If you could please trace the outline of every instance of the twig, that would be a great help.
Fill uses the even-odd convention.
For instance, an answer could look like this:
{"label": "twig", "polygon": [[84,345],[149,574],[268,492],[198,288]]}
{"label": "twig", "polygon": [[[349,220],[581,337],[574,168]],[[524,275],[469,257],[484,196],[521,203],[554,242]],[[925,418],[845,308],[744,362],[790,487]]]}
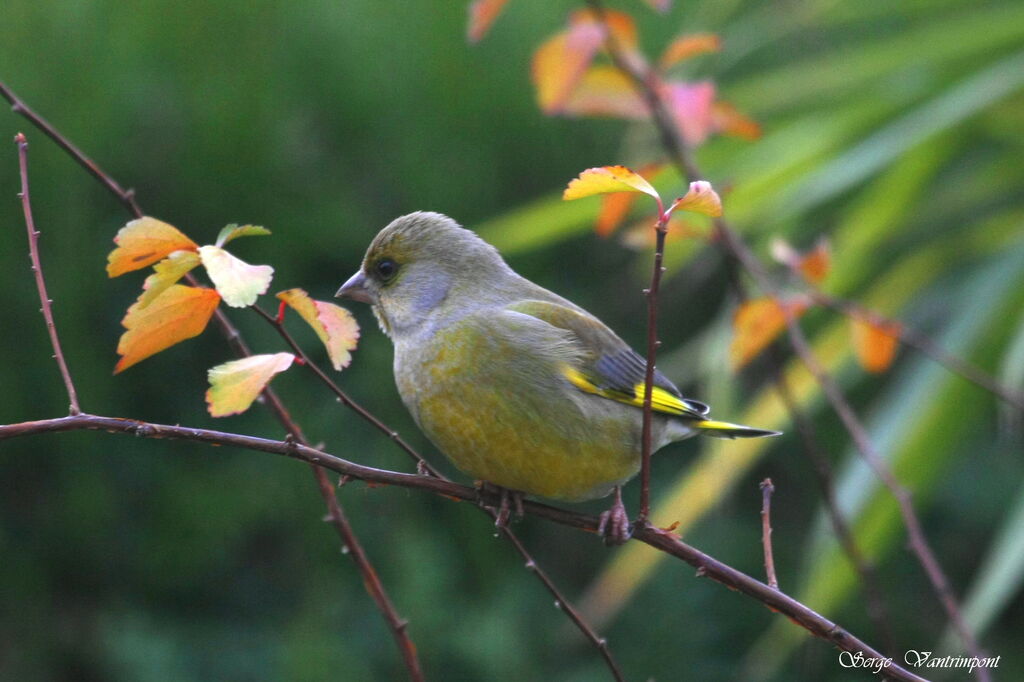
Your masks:
{"label": "twig", "polygon": [[[127,419],[80,414],[72,416],[0,426],[0,440],[37,434],[78,430],[98,430],[147,438],[176,439],[230,446],[281,455],[321,466],[348,477],[372,483],[422,490],[448,498],[480,503],[480,493],[476,489],[433,477],[367,467],[291,441],[276,441],[262,438],[189,427],[156,424]],[[880,659],[881,654],[841,627],[789,596],[695,549],[670,532],[650,526],[637,529],[633,537],[658,550],[680,559],[697,568],[699,576],[704,576],[751,597],[773,610],[783,614],[815,636],[830,642],[842,650]],[[556,523],[596,533],[598,518],[532,501],[524,501],[524,512]],[[894,679],[918,682],[922,679],[894,662],[885,672]]]}
{"label": "twig", "polygon": [[652,453],[652,400],[656,355],[660,342],[657,335],[658,301],[661,277],[664,272],[663,259],[668,220],[672,209],[665,211],[659,199],[659,216],[655,226],[656,244],[650,287],[644,291],[648,309],[646,361],[642,421],[640,511],[635,524],[642,525],[648,522],[650,510],[650,461]]}
{"label": "twig", "polygon": [[[430,465],[423,456],[404,440],[397,431],[393,430],[345,393],[305,352],[285,328],[283,316],[272,316],[257,305],[253,305],[252,309],[267,322],[274,327],[285,342],[325,386],[336,395],[341,403],[355,412],[392,440],[416,462],[418,472],[446,481],[450,480]],[[533,572],[578,629],[598,650],[614,678],[619,682],[623,680],[620,668],[612,655],[607,643],[564,596],[559,589],[528,551],[514,532],[506,525],[500,525],[501,533],[523,557],[526,567]],[[496,521],[498,514],[491,507],[478,507]]]}
{"label": "twig", "polygon": [[770,517],[771,498],[774,491],[774,486],[770,478],[765,478],[759,485],[762,492],[762,507],[761,511],[762,529],[762,541],[766,574],[769,587],[779,589],[774,562],[771,536],[772,532]]}
{"label": "twig", "polygon": [[53,357],[57,363],[68,395],[70,414],[75,415],[81,412],[76,390],[62,351],[52,312],[52,302],[48,295],[38,249],[38,240],[40,232],[36,230],[31,208],[27,164],[27,152],[28,144],[25,137],[21,132],[15,136],[15,142],[18,148],[21,189],[20,195],[28,237],[30,260],[41,304],[41,309],[54,353]]}
{"label": "twig", "polygon": [[23,116],[63,149],[91,175],[101,183],[123,203],[127,209],[137,217],[141,217],[142,213],[135,202],[133,190],[122,188],[111,176],[104,172],[101,168],[23,101],[4,83],[0,81],[0,95],[11,104],[12,111]]}
{"label": "twig", "polygon": [[[314,478],[328,511],[328,517],[346,546],[360,549],[349,554],[362,576],[368,592],[377,604],[390,628],[401,653],[411,680],[417,682],[424,679],[414,645],[407,632],[407,622],[399,616],[387,595],[373,566],[364,552],[344,514],[325,473],[317,467],[313,467]],[[134,197],[134,190],[124,188],[50,124],[29,107],[0,81],[0,94],[12,104],[12,110],[26,118],[50,138],[121,202],[134,217],[141,218],[144,214]],[[266,403],[290,436],[308,445],[299,427],[273,389],[267,387],[263,392]],[[227,342],[238,355],[246,357],[253,354],[241,335],[219,307],[215,312],[215,318]],[[65,382],[72,397],[72,415],[78,411],[70,383],[70,376],[65,374]],[[199,283],[189,272],[184,278],[193,286]],[[51,320],[48,320],[52,339],[57,338]],[[41,270],[36,269],[37,281],[41,281]],[[27,200],[27,186],[22,191]],[[67,372],[62,363],[62,374]]]}
{"label": "twig", "polygon": [[781,399],[786,407],[802,441],[805,454],[810,459],[829,518],[840,545],[858,574],[865,599],[866,611],[884,645],[882,650],[891,654],[897,651],[895,638],[890,623],[888,611],[874,564],[864,556],[838,505],[834,489],[832,468],[818,441],[812,426],[806,416],[797,406],[782,372],[777,370],[775,378],[776,387]]}
{"label": "twig", "polygon": [[[783,305],[788,333],[795,350],[821,387],[828,401],[839,416],[861,454],[869,463],[898,502],[912,551],[920,563],[954,627],[972,656],[983,658],[982,650],[967,626],[948,581],[925,538],[920,523],[912,506],[909,492],[901,486],[875,451],[863,427],[838,387],[823,370],[811,351],[792,311]],[[601,0],[586,0],[605,27],[606,47],[612,61],[631,81],[648,106],[665,148],[685,179],[692,180],[702,177],[700,171],[670,118],[657,88],[654,74],[645,73],[626,59],[607,23],[607,17]],[[722,217],[714,220],[716,238],[730,256],[740,263],[766,293],[777,297],[778,289],[770,280],[762,263]],[[987,668],[977,668],[977,676],[984,682],[991,678]],[[812,366],[822,371],[816,373]]]}
{"label": "twig", "polygon": [[1024,411],[1024,394],[1004,385],[975,365],[948,352],[926,334],[908,327],[903,323],[866,308],[855,302],[832,296],[817,289],[812,289],[808,292],[814,302],[834,310],[851,318],[870,323],[885,333],[889,330],[899,330],[891,333],[897,340],[925,354],[951,372],[985,390],[1019,410]]}
{"label": "twig", "polygon": [[563,598],[557,586],[533,558],[519,538],[505,525],[501,529],[502,533],[524,560],[526,569],[534,573],[554,597],[556,606],[565,613],[576,626],[599,651],[616,682],[624,682],[624,678],[618,665],[611,653],[606,639],[600,636],[589,624],[574,606]]}

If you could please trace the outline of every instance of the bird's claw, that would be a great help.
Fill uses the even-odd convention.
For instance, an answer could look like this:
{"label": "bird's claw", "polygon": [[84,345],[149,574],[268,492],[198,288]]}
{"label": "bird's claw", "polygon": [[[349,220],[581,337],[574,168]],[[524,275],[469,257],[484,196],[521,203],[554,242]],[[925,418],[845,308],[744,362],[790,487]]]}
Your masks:
{"label": "bird's claw", "polygon": [[611,507],[599,516],[598,534],[602,537],[606,546],[615,546],[625,544],[632,536],[632,525],[622,501],[620,491],[617,487],[614,501]]}

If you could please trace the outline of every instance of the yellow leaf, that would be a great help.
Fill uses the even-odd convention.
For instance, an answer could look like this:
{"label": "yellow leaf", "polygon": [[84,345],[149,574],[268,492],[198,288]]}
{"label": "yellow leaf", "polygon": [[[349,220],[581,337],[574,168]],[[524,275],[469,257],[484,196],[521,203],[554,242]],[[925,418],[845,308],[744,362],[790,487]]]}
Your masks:
{"label": "yellow leaf", "polygon": [[674,203],[675,210],[684,210],[714,217],[722,216],[722,207],[721,200],[708,181],[695,181],[690,183],[688,193]]}
{"label": "yellow leaf", "polygon": [[585,72],[561,108],[560,113],[573,116],[606,116],[636,120],[642,120],[649,117],[649,111],[645,102],[637,93],[631,80],[616,67],[601,65],[592,67]]}
{"label": "yellow leaf", "polygon": [[552,115],[560,113],[603,41],[603,33],[597,25],[589,24],[579,28],[559,33],[541,45],[534,53],[531,66],[531,76],[536,89],[539,108],[546,114]]}
{"label": "yellow leaf", "polygon": [[117,246],[108,256],[107,272],[110,278],[145,267],[162,259],[171,253],[180,250],[194,251],[198,248],[196,244],[173,226],[151,217],[144,217],[127,223],[115,236],[114,241]]}
{"label": "yellow leaf", "polygon": [[138,303],[131,305],[122,323],[127,331],[120,337],[117,353],[122,356],[115,368],[115,374],[179,342],[196,336],[203,331],[220,300],[219,294],[212,289],[186,286],[174,284],[168,288],[145,308],[141,308]]}
{"label": "yellow leaf", "polygon": [[355,349],[359,335],[358,323],[347,309],[328,302],[317,301],[310,298],[304,290],[297,288],[279,292],[277,297],[289,305],[311,326],[326,348],[333,367],[339,371],[348,365],[351,360],[350,352]]}
{"label": "yellow leaf", "polygon": [[224,363],[208,370],[208,379],[211,386],[205,394],[209,413],[216,418],[240,413],[247,410],[273,377],[291,366],[295,356],[290,353],[256,355]]}
{"label": "yellow leaf", "polygon": [[154,274],[148,276],[143,285],[143,293],[138,300],[137,304],[140,310],[145,308],[163,292],[200,263],[200,259],[197,253],[193,251],[175,251],[154,266]]}
{"label": "yellow leaf", "polygon": [[885,323],[851,318],[853,337],[853,344],[858,360],[865,370],[872,373],[880,373],[888,369],[894,360],[901,331],[901,325],[897,322]]}
{"label": "yellow leaf", "polygon": [[607,166],[587,169],[569,183],[563,194],[563,200],[572,200],[600,194],[619,192],[643,192],[660,201],[659,195],[652,185],[640,175],[634,171],[624,166]]}
{"label": "yellow leaf", "polygon": [[226,304],[232,307],[245,307],[253,304],[259,296],[267,291],[273,275],[273,267],[264,265],[256,266],[244,262],[220,247],[208,245],[199,248],[199,255],[207,272]]}
{"label": "yellow leaf", "polygon": [[469,7],[469,23],[467,31],[468,40],[472,43],[477,43],[484,37],[505,6],[508,0],[474,0]]}
{"label": "yellow leaf", "polygon": [[793,316],[798,317],[808,308],[808,301],[804,298],[798,298],[783,302],[774,298],[762,298],[747,301],[740,305],[734,316],[733,326],[734,336],[730,348],[730,357],[733,368],[738,370],[755,357],[777,337],[786,328],[786,315],[783,306],[787,307]]}
{"label": "yellow leaf", "polygon": [[665,69],[679,62],[702,54],[720,51],[722,43],[720,37],[715,34],[706,33],[682,36],[677,38],[665,49],[660,60],[661,67]]}

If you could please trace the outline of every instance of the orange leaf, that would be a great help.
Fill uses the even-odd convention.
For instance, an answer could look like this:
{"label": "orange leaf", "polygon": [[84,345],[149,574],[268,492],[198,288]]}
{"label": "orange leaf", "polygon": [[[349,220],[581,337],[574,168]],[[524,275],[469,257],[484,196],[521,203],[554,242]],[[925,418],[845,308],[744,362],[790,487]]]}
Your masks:
{"label": "orange leaf", "polygon": [[588,169],[579,174],[578,178],[572,180],[563,193],[563,200],[572,200],[602,194],[617,192],[643,192],[660,201],[660,197],[654,187],[638,173],[624,166],[606,166]]}
{"label": "orange leaf", "polygon": [[797,251],[783,239],[778,238],[773,240],[771,248],[773,258],[778,262],[787,266],[799,274],[808,282],[812,284],[819,284],[825,277],[830,269],[831,259],[831,254],[828,241],[824,238],[819,239],[814,248],[803,255]]}
{"label": "orange leaf", "polygon": [[719,100],[713,103],[711,107],[711,116],[712,126],[715,131],[750,141],[760,139],[762,132],[761,127],[757,122],[738,111],[731,103]]}
{"label": "orange leaf", "polygon": [[328,302],[312,300],[303,289],[295,288],[278,293],[277,297],[289,305],[311,326],[326,348],[333,367],[339,371],[350,364],[351,358],[350,352],[355,349],[359,335],[358,323],[347,309]]}
{"label": "orange leaf", "polygon": [[600,27],[592,23],[578,25],[553,37],[541,45],[534,53],[531,68],[531,74],[537,93],[538,104],[543,113],[550,115],[561,113],[564,106],[603,42],[603,32]]}
{"label": "orange leaf", "polygon": [[683,210],[698,213],[712,217],[718,217],[722,215],[722,205],[720,197],[714,190],[708,181],[695,181],[690,183],[688,193],[674,202],[674,210]]}
{"label": "orange leaf", "polygon": [[110,278],[148,266],[179,250],[196,251],[199,246],[173,226],[151,217],[144,217],[128,222],[115,236],[114,241],[117,246],[108,256],[107,272]]}
{"label": "orange leaf", "polygon": [[505,6],[508,0],[474,0],[469,7],[469,21],[467,35],[469,42],[477,43],[484,37]]}
{"label": "orange leaf", "polygon": [[128,330],[120,337],[117,353],[122,356],[114,369],[115,374],[179,342],[196,336],[203,331],[220,300],[220,295],[213,289],[186,286],[174,284],[143,309],[136,303],[129,308],[122,324]]}
{"label": "orange leaf", "polygon": [[283,352],[275,354],[255,355],[224,363],[208,370],[208,379],[210,386],[205,396],[210,416],[221,417],[240,413],[246,411],[275,375],[289,368],[295,358],[294,354]]}
{"label": "orange leaf", "polygon": [[734,316],[733,326],[734,336],[730,348],[730,357],[733,368],[738,370],[755,357],[777,337],[786,327],[785,305],[794,317],[798,317],[808,308],[808,302],[804,297],[783,301],[773,298],[762,298],[747,301],[740,305]]}
{"label": "orange leaf", "polygon": [[637,94],[631,81],[616,67],[600,65],[592,67],[585,72],[562,106],[560,113],[573,116],[606,116],[636,120],[648,119],[649,111],[643,99]]}
{"label": "orange leaf", "polygon": [[854,346],[858,360],[865,370],[872,373],[880,373],[888,369],[894,360],[902,327],[898,322],[873,322],[861,319],[851,318]]}
{"label": "orange leaf", "polygon": [[706,53],[717,52],[721,49],[722,41],[718,35],[709,33],[703,33],[683,36],[677,38],[666,48],[661,57],[660,64],[662,69],[668,68],[681,61]]}
{"label": "orange leaf", "polygon": [[663,96],[668,104],[677,127],[687,145],[696,146],[705,141],[712,131],[712,105],[715,94],[715,87],[713,83],[707,81],[693,84],[678,82],[668,82],[663,87]]}

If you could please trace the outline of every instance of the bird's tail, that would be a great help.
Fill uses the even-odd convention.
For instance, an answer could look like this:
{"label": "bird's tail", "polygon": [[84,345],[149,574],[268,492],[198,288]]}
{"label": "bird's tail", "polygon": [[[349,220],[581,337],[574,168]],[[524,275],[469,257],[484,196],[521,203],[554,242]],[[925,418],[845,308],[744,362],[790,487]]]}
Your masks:
{"label": "bird's tail", "polygon": [[701,434],[718,438],[732,439],[737,438],[755,438],[782,435],[779,431],[760,429],[726,422],[711,420],[700,420],[692,424]]}

